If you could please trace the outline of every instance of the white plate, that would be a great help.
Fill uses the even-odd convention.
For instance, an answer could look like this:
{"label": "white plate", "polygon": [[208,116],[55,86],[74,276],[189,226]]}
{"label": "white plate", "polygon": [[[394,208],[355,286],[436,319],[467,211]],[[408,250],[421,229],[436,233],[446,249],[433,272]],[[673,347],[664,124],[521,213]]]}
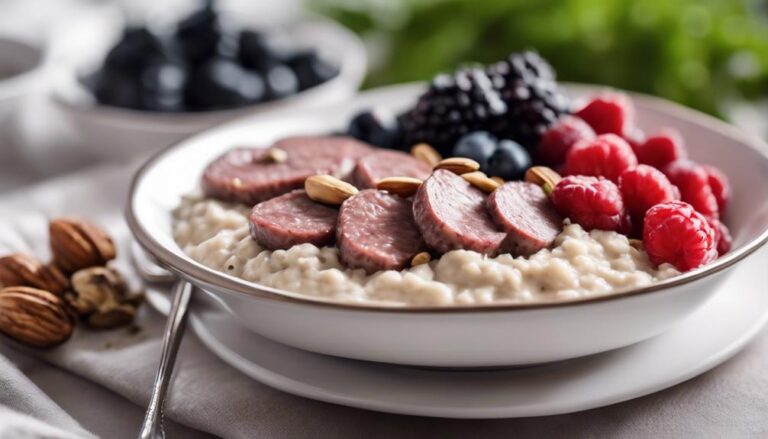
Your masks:
{"label": "white plate", "polygon": [[[392,413],[455,418],[502,418],[552,415],[579,411],[608,405],[646,395],[672,386],[707,371],[735,355],[764,325],[768,317],[768,296],[764,289],[766,278],[764,268],[768,262],[768,249],[763,249],[754,257],[742,264],[710,301],[676,327],[656,338],[625,348],[589,357],[558,363],[508,370],[434,370],[395,366],[344,359],[311,353],[286,346],[262,337],[237,324],[226,311],[198,303],[194,306],[190,321],[193,330],[206,346],[227,363],[260,382],[289,393],[332,403]],[[150,302],[161,311],[168,309],[167,295],[150,292]]]}

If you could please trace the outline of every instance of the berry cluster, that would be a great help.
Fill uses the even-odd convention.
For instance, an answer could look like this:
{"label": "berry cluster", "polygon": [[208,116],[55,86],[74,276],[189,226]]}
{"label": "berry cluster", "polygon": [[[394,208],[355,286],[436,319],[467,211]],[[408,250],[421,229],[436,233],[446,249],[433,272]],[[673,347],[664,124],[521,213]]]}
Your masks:
{"label": "berry cluster", "polygon": [[626,94],[603,92],[573,112],[557,85],[553,68],[535,53],[514,53],[505,60],[485,68],[475,67],[436,77],[414,106],[399,116],[376,111],[364,111],[350,121],[347,133],[361,140],[386,148],[407,149],[417,143],[428,143],[444,155],[470,158],[477,162],[484,173],[507,180],[519,180],[532,165],[548,166],[567,176],[552,191],[552,202],[560,214],[588,230],[597,229],[614,231],[644,240],[649,259],[655,264],[669,263],[683,271],[704,265],[730,249],[731,239],[728,229],[720,220],[731,195],[727,178],[715,167],[699,164],[689,159],[682,136],[674,129],[663,129],[648,137],[636,124],[633,102]]}
{"label": "berry cluster", "polygon": [[[464,68],[450,74],[442,74],[435,77],[425,93],[420,96],[414,106],[398,116],[379,110],[367,110],[355,115],[347,129],[348,134],[360,140],[385,148],[407,149],[418,143],[427,143],[443,155],[469,157],[481,163],[481,170],[487,174],[507,179],[520,179],[533,163],[542,134],[553,124],[570,112],[569,101],[556,82],[554,69],[535,52],[523,52],[510,54],[506,59],[484,67]],[[581,129],[592,130],[582,122]],[[577,132],[572,137],[581,137]]]}
{"label": "berry cluster", "polygon": [[720,220],[731,196],[729,183],[724,174],[713,166],[702,165],[688,158],[682,137],[673,129],[664,129],[647,138],[635,125],[633,104],[627,96],[619,93],[604,93],[594,98],[571,116],[562,118],[545,132],[539,145],[538,156],[542,163],[561,169],[567,176],[553,190],[552,201],[560,213],[587,229],[611,230],[642,238],[649,258],[655,264],[669,263],[682,271],[694,269],[710,262],[730,249],[731,237],[727,228]]}
{"label": "berry cluster", "polygon": [[147,27],[127,27],[120,39],[108,53],[100,69],[85,79],[98,101],[106,105],[149,111],[170,112],[215,110],[232,108],[286,97],[320,84],[337,75],[337,69],[323,61],[314,50],[288,51],[278,50],[267,43],[265,36],[257,31],[228,29],[220,19],[212,0],[206,0],[204,6],[179,22],[174,28],[158,32]]}

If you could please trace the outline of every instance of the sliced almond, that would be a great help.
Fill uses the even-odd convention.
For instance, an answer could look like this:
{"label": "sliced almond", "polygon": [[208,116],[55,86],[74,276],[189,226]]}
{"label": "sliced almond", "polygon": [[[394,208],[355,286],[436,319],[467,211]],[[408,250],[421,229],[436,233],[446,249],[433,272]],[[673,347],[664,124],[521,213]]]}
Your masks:
{"label": "sliced almond", "polygon": [[411,265],[411,266],[415,266],[425,264],[431,261],[431,257],[430,253],[426,252],[421,252],[416,255],[412,258]]}
{"label": "sliced almond", "polygon": [[484,192],[488,193],[492,192],[500,186],[498,182],[492,179],[487,177],[483,172],[476,171],[463,174],[460,176],[471,184]]}
{"label": "sliced almond", "polygon": [[428,144],[424,143],[419,143],[421,144],[414,145],[411,150],[411,153],[414,157],[430,166],[434,167],[436,165],[441,161],[442,157],[433,147]]}
{"label": "sliced almond", "polygon": [[456,174],[461,175],[466,173],[478,171],[480,167],[479,163],[471,159],[462,157],[452,157],[441,160],[434,168],[435,170],[440,169],[445,169],[455,173]]}
{"label": "sliced almond", "polygon": [[341,205],[345,200],[358,193],[358,189],[354,186],[348,183],[329,175],[316,175],[310,177],[305,180],[305,189],[309,197],[313,200],[322,203],[332,205]]}
{"label": "sliced almond", "polygon": [[629,239],[629,245],[634,248],[640,251],[644,251],[644,244],[642,240],[636,239]]}
{"label": "sliced almond", "polygon": [[495,181],[500,184],[498,185],[502,185],[506,182],[501,177],[495,176],[493,176],[489,178],[494,181]]}
{"label": "sliced almond", "polygon": [[378,181],[376,188],[380,190],[384,190],[403,197],[409,197],[415,194],[423,181],[417,178],[401,176],[397,176],[395,177],[387,177]]}
{"label": "sliced almond", "polygon": [[541,187],[547,195],[550,195],[553,190],[562,179],[562,177],[555,171],[549,167],[539,166],[535,166],[528,169],[525,174],[525,181],[535,184]]}
{"label": "sliced almond", "polygon": [[281,149],[277,148],[269,148],[266,153],[264,157],[265,161],[273,163],[284,163],[288,158],[287,152]]}

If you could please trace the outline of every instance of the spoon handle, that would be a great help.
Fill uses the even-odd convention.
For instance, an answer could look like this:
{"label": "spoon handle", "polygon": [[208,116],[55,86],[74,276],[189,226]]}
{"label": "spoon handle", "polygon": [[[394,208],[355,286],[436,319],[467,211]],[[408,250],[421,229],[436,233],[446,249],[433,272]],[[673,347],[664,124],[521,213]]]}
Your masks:
{"label": "spoon handle", "polygon": [[150,439],[165,438],[162,424],[163,418],[163,406],[166,396],[180,343],[182,339],[188,313],[188,308],[192,291],[192,286],[184,280],[178,280],[173,288],[173,301],[165,329],[161,357],[151,396],[139,436],[139,439]]}

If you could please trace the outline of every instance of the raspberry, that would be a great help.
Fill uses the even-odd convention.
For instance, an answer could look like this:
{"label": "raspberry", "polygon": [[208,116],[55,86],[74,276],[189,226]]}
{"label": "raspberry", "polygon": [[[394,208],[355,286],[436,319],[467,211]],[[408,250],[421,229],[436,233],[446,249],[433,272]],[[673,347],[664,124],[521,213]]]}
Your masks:
{"label": "raspberry", "polygon": [[723,172],[715,167],[708,165],[703,165],[702,167],[707,174],[710,187],[717,201],[719,212],[725,212],[726,207],[731,195],[731,187],[728,179]]}
{"label": "raspberry", "polygon": [[581,119],[573,116],[564,116],[556,122],[542,135],[537,151],[537,156],[538,160],[541,164],[554,167],[562,164],[565,160],[566,155],[573,145],[578,141],[584,139],[591,140],[595,138],[596,134],[588,124]]}
{"label": "raspberry", "polygon": [[659,204],[649,209],[645,216],[643,238],[645,249],[651,262],[658,266],[664,263],[669,263],[675,266],[679,271],[688,271],[709,263],[718,257],[715,232],[704,216],[694,210],[690,204],[679,201],[671,201]]}
{"label": "raspberry", "polygon": [[666,166],[663,171],[670,181],[673,184],[679,188],[682,201],[689,203],[700,213],[706,216],[711,216],[715,218],[719,218],[719,213],[717,201],[709,184],[708,176],[703,167],[692,161],[687,159],[678,159]]}
{"label": "raspberry", "polygon": [[731,250],[732,244],[732,237],[729,230],[725,224],[718,220],[710,217],[706,218],[715,232],[716,246],[719,257]]}
{"label": "raspberry", "polygon": [[635,149],[639,163],[647,164],[660,169],[671,162],[679,159],[686,158],[687,155],[682,138],[676,130],[670,129],[665,129],[660,132],[648,138]]}
{"label": "raspberry", "polygon": [[598,229],[625,232],[630,227],[621,196],[617,186],[609,180],[588,176],[568,176],[558,183],[552,194],[552,201],[557,211],[564,217],[568,217],[572,221],[579,224],[586,230]]}
{"label": "raspberry", "polygon": [[642,223],[643,217],[648,209],[658,204],[679,199],[674,187],[662,172],[650,166],[641,164],[636,167],[624,172],[619,179],[618,186],[621,192],[624,203],[634,222],[638,225]]}
{"label": "raspberry", "polygon": [[565,166],[566,173],[572,175],[579,175],[602,176],[616,183],[620,175],[625,171],[637,165],[637,160],[629,144],[621,138],[613,134],[599,135],[595,140],[583,140],[576,143],[567,154]]}
{"label": "raspberry", "polygon": [[604,134],[611,133],[623,136],[628,135],[632,132],[634,123],[634,108],[631,101],[627,95],[621,93],[609,92],[601,94],[594,98],[574,114],[586,121],[594,130],[598,134]]}

